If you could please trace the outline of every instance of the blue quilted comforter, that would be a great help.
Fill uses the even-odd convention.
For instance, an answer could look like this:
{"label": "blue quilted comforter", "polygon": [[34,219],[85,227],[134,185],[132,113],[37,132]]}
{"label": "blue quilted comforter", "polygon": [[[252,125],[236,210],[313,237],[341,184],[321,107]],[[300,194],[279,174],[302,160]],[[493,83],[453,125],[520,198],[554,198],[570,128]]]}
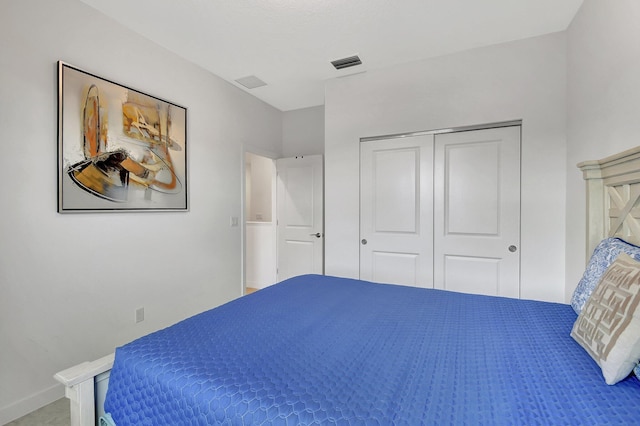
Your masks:
{"label": "blue quilted comforter", "polygon": [[380,425],[461,424],[507,425],[562,424],[640,424],[640,381],[632,376],[612,387],[605,384],[598,366],[569,335],[576,315],[568,305],[454,293],[312,275],[297,277],[190,318],[117,349],[105,406],[117,425],[257,425],[266,424],[289,425],[322,424]]}

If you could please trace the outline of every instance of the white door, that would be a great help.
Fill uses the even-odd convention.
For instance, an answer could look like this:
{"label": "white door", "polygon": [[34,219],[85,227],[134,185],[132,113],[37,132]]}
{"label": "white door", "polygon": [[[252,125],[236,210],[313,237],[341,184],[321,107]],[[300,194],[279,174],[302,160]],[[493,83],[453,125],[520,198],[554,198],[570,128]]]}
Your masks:
{"label": "white door", "polygon": [[433,134],[405,138],[362,142],[360,146],[361,152],[361,167],[360,278],[369,281],[424,287],[432,287],[432,267],[433,261],[432,240],[433,218],[432,192]]}
{"label": "white door", "polygon": [[437,135],[435,139],[434,174],[434,280],[436,288],[469,293],[519,297],[520,258],[519,254],[520,228],[520,126],[508,127]]}
{"label": "white door", "polygon": [[294,276],[310,273],[323,274],[324,253],[323,186],[323,161],[321,155],[311,155],[276,160],[277,180],[277,264],[278,282]]}

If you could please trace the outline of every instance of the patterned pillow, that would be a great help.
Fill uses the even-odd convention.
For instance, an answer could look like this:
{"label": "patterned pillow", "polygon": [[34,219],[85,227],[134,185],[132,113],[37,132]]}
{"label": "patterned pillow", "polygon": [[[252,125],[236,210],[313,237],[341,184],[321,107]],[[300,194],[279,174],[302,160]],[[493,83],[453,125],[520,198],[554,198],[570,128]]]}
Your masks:
{"label": "patterned pillow", "polygon": [[607,270],[587,301],[572,329],[571,335],[590,355],[600,366],[607,385],[612,385],[628,376],[640,360],[640,263],[622,252]]}
{"label": "patterned pillow", "polygon": [[582,278],[579,282],[573,294],[571,301],[571,305],[576,314],[580,314],[581,310],[594,289],[600,280],[605,271],[619,254],[623,252],[631,256],[640,261],[640,248],[624,241],[618,238],[606,238],[600,242],[594,251],[586,268]]}
{"label": "patterned pillow", "polygon": [[637,378],[640,379],[640,363],[636,365],[633,371]]}

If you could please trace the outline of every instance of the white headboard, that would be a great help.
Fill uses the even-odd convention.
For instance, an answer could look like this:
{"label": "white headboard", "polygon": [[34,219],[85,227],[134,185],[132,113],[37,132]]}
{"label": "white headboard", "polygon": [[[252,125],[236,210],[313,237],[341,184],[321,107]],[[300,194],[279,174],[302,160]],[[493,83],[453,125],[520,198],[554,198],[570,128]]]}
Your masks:
{"label": "white headboard", "polygon": [[628,150],[600,160],[582,162],[577,165],[582,170],[587,187],[587,260],[590,256],[595,247],[603,238],[615,236],[640,246],[640,146]]}

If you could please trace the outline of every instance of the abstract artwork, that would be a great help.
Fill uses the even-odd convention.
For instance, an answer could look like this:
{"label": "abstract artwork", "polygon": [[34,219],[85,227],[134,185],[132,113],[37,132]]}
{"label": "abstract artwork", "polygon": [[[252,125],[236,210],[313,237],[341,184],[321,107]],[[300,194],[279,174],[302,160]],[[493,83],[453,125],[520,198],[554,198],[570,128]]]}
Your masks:
{"label": "abstract artwork", "polygon": [[58,212],[175,211],[184,211],[188,210],[186,143],[186,108],[143,93],[86,72],[60,61],[58,65],[59,170],[58,175]]}

